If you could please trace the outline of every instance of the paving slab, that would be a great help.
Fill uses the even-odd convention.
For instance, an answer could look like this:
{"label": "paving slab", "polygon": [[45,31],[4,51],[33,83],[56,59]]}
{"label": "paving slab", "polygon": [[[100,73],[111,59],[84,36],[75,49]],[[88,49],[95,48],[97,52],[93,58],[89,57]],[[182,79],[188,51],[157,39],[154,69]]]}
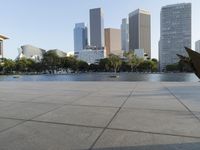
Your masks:
{"label": "paving slab", "polygon": [[111,130],[106,130],[100,138],[94,147],[93,150],[199,150],[200,148],[200,139],[195,138],[191,138],[175,136],[164,135],[152,134],[136,132],[121,131]]}
{"label": "paving slab", "polygon": [[192,111],[196,111],[200,112],[200,106],[199,108],[200,104],[200,88],[198,84],[194,83],[192,83],[188,85],[188,82],[184,87],[183,84],[179,84],[175,86],[174,84],[167,84],[167,86],[170,92],[175,96],[187,107]]}
{"label": "paving slab", "polygon": [[[0,109],[2,107],[6,107],[16,103],[17,102],[10,102],[4,101],[0,101]],[[1,99],[0,98],[0,100],[1,100]]]}
{"label": "paving slab", "polygon": [[1,91],[1,95],[10,95],[11,92],[13,96],[14,95],[25,95],[23,94],[28,95],[30,95],[35,96],[33,95],[41,96],[48,95],[51,91],[45,89],[41,90],[40,88],[26,89],[22,88],[24,89],[20,88],[21,89],[14,88],[14,89],[12,88],[10,89],[0,89]]}
{"label": "paving slab", "polygon": [[[179,149],[184,150],[200,150],[200,93],[200,84],[188,82],[180,83],[150,82],[1,82],[0,87],[0,150],[24,150],[28,149],[33,150],[55,150],[88,149],[94,144],[94,150],[135,150],[175,150]],[[120,107],[126,101],[125,106]],[[196,116],[196,117],[190,112],[191,110]],[[20,119],[24,120],[21,123]]]}
{"label": "paving slab", "polygon": [[196,112],[200,112],[200,99],[199,98],[195,100],[193,99],[189,99],[191,98],[185,99],[186,98],[179,100],[191,111]]}
{"label": "paving slab", "polygon": [[200,124],[199,120],[194,117],[190,112],[184,111],[169,111],[151,110],[137,109],[133,109],[123,108],[114,119],[109,127],[112,128],[120,129],[124,129],[136,131],[152,132],[156,133],[171,134],[181,135],[188,136],[200,137]]}
{"label": "paving slab", "polygon": [[86,94],[79,94],[75,95],[50,95],[37,98],[31,100],[31,102],[34,102],[47,103],[64,104],[70,104],[75,101],[87,96]]}
{"label": "paving slab", "polygon": [[20,125],[7,131],[0,134],[0,149],[3,150],[71,150],[84,149],[88,149],[99,135],[102,130],[103,129],[92,128],[80,127],[61,125],[53,124],[39,123],[31,122],[27,122],[25,123]]}
{"label": "paving slab", "polygon": [[86,97],[74,102],[73,105],[81,105],[96,106],[101,106],[120,107],[124,102],[127,98],[129,96],[89,96],[87,97]]}
{"label": "paving slab", "polygon": [[6,107],[0,108],[0,117],[5,117],[19,119],[30,119],[35,117],[44,113],[52,110],[58,107],[60,107],[60,105],[54,104],[48,104],[32,103],[16,103],[11,105],[10,105]]}
{"label": "paving slab", "polygon": [[130,95],[131,91],[129,92],[123,92],[125,93],[121,92],[104,92],[100,91],[100,92],[95,93],[90,96],[98,97],[102,97],[100,96],[105,97],[103,96],[112,97],[128,97]]}
{"label": "paving slab", "polygon": [[148,90],[140,90],[136,89],[135,91],[134,89],[133,95],[140,96],[149,96],[149,97],[158,95],[161,96],[171,95],[172,94],[165,90],[153,90],[153,89],[146,91]]}
{"label": "paving slab", "polygon": [[165,95],[159,96],[161,95],[147,96],[139,96],[135,95],[131,97],[130,97],[125,104],[124,107],[129,108],[133,108],[150,109],[167,110],[183,111],[187,111],[187,110],[174,96],[170,95]]}
{"label": "paving slab", "polygon": [[4,130],[15,126],[22,122],[23,121],[18,120],[6,119],[0,118],[0,132]]}
{"label": "paving slab", "polygon": [[64,107],[48,113],[39,117],[34,119],[35,120],[52,122],[63,123],[79,125],[93,126],[100,127],[105,127],[117,111],[117,108],[110,108],[96,107],[78,106],[64,106]]}
{"label": "paving slab", "polygon": [[5,101],[9,101],[14,102],[12,101],[16,102],[14,101],[19,102],[27,102],[40,97],[44,95],[35,94],[31,94],[19,93],[15,94],[17,93],[13,94],[14,93],[10,94],[12,93],[6,94],[2,94],[1,92],[2,96],[0,99],[0,100]]}

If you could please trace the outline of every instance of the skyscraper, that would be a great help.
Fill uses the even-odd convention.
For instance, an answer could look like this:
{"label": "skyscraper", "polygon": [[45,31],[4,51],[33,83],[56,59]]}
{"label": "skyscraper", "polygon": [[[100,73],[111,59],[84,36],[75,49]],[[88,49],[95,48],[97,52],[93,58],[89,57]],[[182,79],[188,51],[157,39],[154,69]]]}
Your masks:
{"label": "skyscraper", "polygon": [[120,29],[108,28],[106,28],[105,31],[105,40],[106,54],[107,58],[110,54],[121,55],[121,34]]}
{"label": "skyscraper", "polygon": [[90,45],[97,48],[98,49],[102,49],[103,46],[104,48],[104,19],[103,14],[101,8],[96,8],[94,9],[90,9]]}
{"label": "skyscraper", "polygon": [[144,10],[138,9],[129,14],[129,48],[130,50],[139,49],[144,49],[144,51],[150,58],[151,56],[151,17],[149,12]]}
{"label": "skyscraper", "polygon": [[2,57],[3,59],[3,41],[8,39],[8,38],[2,35],[0,35],[0,54]]}
{"label": "skyscraper", "polygon": [[184,46],[191,47],[191,3],[183,3],[179,4],[169,5],[161,8],[161,24],[160,35],[161,35],[159,43],[159,55],[160,69],[161,71],[165,70],[165,67],[170,64],[176,63],[180,60],[179,59],[176,55],[176,54],[187,55],[186,50],[185,52]]}
{"label": "skyscraper", "polygon": [[121,30],[121,49],[124,51],[129,51],[129,26],[127,18],[123,18],[125,19],[122,19]]}
{"label": "skyscraper", "polygon": [[76,25],[75,23],[74,34],[74,50],[75,52],[79,52],[81,50],[85,49],[87,47],[88,43],[88,32],[87,28],[84,23],[77,23]]}
{"label": "skyscraper", "polygon": [[199,40],[195,42],[195,51],[199,53],[200,53],[200,40]]}

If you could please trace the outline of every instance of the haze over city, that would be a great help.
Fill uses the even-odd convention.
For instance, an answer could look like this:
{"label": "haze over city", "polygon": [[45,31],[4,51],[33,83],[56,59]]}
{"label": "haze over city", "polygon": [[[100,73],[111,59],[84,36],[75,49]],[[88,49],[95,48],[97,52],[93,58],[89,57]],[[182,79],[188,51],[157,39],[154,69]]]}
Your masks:
{"label": "haze over city", "polygon": [[13,1],[11,0],[1,0],[0,10],[2,11],[1,16],[1,33],[7,36],[11,39],[5,42],[5,57],[15,59],[18,54],[17,48],[25,44],[29,44],[34,45],[41,48],[50,49],[57,48],[62,50],[66,52],[74,50],[73,33],[74,24],[78,22],[83,22],[87,23],[89,28],[89,9],[94,8],[101,7],[104,13],[105,28],[109,27],[114,28],[120,28],[122,18],[127,17],[129,13],[139,8],[147,10],[151,13],[151,36],[152,42],[151,46],[152,50],[152,57],[158,58],[158,43],[160,36],[160,13],[161,7],[170,4],[188,2],[192,3],[192,44],[194,49],[194,42],[200,39],[200,32],[199,28],[200,24],[199,16],[200,12],[199,13],[200,1],[198,0],[189,0],[185,1],[179,0],[170,0],[160,1],[158,0],[151,2],[147,0],[140,1],[132,0],[121,0],[117,1],[111,0],[108,1],[104,0],[88,0],[80,1],[82,0],[66,1],[62,0],[54,1],[49,1],[45,0],[41,1],[37,0],[32,1],[20,0]]}

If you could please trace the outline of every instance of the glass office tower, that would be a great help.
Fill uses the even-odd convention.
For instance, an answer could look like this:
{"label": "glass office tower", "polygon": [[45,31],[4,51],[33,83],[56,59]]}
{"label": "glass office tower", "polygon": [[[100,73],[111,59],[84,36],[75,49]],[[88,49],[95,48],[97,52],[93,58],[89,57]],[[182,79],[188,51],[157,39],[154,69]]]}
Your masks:
{"label": "glass office tower", "polygon": [[88,30],[84,23],[77,23],[76,25],[75,23],[74,34],[74,51],[77,52],[78,52],[84,49],[88,46]]}
{"label": "glass office tower", "polygon": [[94,47],[96,47],[96,49],[103,49],[104,45],[105,45],[104,42],[104,17],[102,11],[102,9],[100,8],[96,8],[94,9],[90,9],[90,45]]}

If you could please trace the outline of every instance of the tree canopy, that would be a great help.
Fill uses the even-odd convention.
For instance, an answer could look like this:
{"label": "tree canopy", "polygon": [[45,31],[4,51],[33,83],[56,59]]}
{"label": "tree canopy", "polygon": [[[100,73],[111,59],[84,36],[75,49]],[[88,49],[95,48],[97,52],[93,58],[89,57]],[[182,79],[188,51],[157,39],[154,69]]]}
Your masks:
{"label": "tree canopy", "polygon": [[14,61],[10,59],[3,59],[0,64],[0,70],[1,74],[24,73],[54,73],[62,70],[68,72],[86,72],[90,71],[94,72],[109,72],[114,71],[112,72],[126,71],[130,72],[137,71],[146,71],[150,72],[157,71],[158,67],[158,62],[156,59],[146,60],[139,58],[135,55],[133,51],[127,52],[129,53],[124,53],[124,58],[120,58],[119,56],[112,54],[107,58],[106,58],[99,60],[99,63],[91,64],[90,65],[85,62],[81,60],[79,60],[75,57],[74,56],[66,57],[59,57],[55,52],[51,51],[45,53],[41,62],[36,62],[31,59],[21,58],[23,59],[16,60]]}

